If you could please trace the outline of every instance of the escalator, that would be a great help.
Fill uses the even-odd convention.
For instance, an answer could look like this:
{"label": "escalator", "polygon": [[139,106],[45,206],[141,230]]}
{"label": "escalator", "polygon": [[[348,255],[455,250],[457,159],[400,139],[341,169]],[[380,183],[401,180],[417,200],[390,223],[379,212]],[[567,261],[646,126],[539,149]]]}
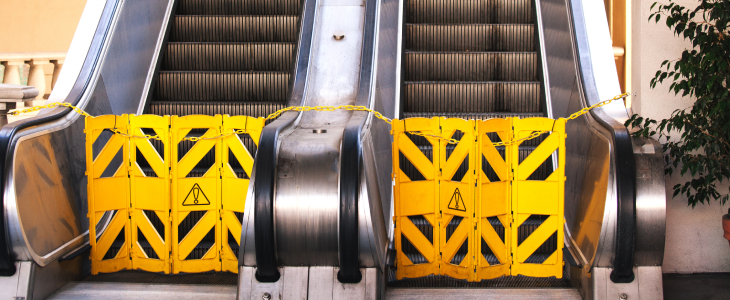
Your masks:
{"label": "escalator", "polygon": [[[393,161],[391,126],[368,111],[290,111],[267,123],[257,144],[248,136],[238,135],[248,149],[256,153],[251,175],[236,160],[229,163],[237,177],[249,180],[244,213],[236,212],[242,235],[226,239],[235,256],[227,262],[239,271],[168,274],[130,270],[90,276],[89,238],[88,218],[84,120],[66,108],[45,109],[36,117],[0,129],[0,163],[3,186],[0,220],[0,292],[27,299],[88,298],[116,295],[121,298],[170,297],[262,299],[405,299],[417,297],[535,297],[570,299],[612,299],[624,293],[633,300],[646,296],[644,286],[661,284],[661,258],[663,254],[663,196],[653,191],[663,191],[661,150],[654,140],[632,140],[619,121],[628,115],[624,106],[616,103],[599,108],[566,124],[564,241],[553,234],[526,262],[539,264],[562,247],[564,263],[562,278],[506,276],[475,282],[434,275],[396,280]],[[288,106],[363,106],[390,119],[446,117],[479,120],[510,117],[529,118],[562,118],[619,93],[602,3],[588,0],[374,0],[352,1],[306,0],[89,0],[61,75],[49,101],[72,104],[96,116],[108,114],[203,115],[229,114],[262,117]],[[518,244],[541,226],[546,216],[534,215],[516,229]],[[204,258],[217,240],[211,230],[186,259]],[[546,159],[528,179],[544,180],[557,168],[555,159]],[[190,173],[189,177],[203,177],[217,158],[210,151]],[[205,214],[197,211],[185,216],[177,230],[185,236]],[[519,162],[525,160],[544,140],[544,135],[519,145]],[[409,135],[419,150],[433,161],[433,146],[423,136]],[[403,238],[402,251],[415,264],[426,260],[408,240]],[[419,216],[410,219],[425,237],[435,234],[428,220]],[[398,160],[407,177],[417,181],[422,174],[404,158]],[[487,221],[504,243],[505,225],[497,217]],[[500,260],[481,240],[483,260],[492,265]],[[444,227],[447,241],[454,234],[462,219],[454,218]],[[450,263],[459,265],[471,253],[462,245]],[[176,146],[181,156],[192,150],[192,141],[182,141]],[[152,258],[154,249],[142,238],[138,246]],[[148,177],[156,174],[147,162],[137,162]],[[463,163],[451,181],[464,177],[469,166]],[[495,171],[483,163],[485,177],[497,181]],[[187,137],[202,137],[206,130],[192,129]],[[148,213],[158,232],[163,230],[160,220]],[[102,233],[108,224],[100,221],[95,230]],[[118,239],[111,247],[123,248],[124,239]],[[445,146],[447,159],[456,147]],[[504,146],[495,148],[504,160]]]}
{"label": "escalator", "polygon": [[[537,46],[534,6],[532,0],[453,1],[408,0],[406,4],[405,13],[402,101],[403,118],[425,118],[440,117],[479,120],[513,117],[526,118],[547,116],[544,90]],[[435,275],[414,279],[396,280],[392,268],[388,286],[400,287],[570,287],[569,278],[533,278],[520,275],[476,282],[468,282]],[[557,238],[556,232],[525,262],[540,264],[556,250]],[[546,221],[546,216],[533,215],[519,227],[518,245]],[[520,162],[527,158],[544,139],[544,135],[519,145]],[[402,238],[403,252],[415,264],[427,262],[407,239]],[[552,160],[547,159],[527,180],[545,180],[553,171]],[[423,175],[401,154],[401,168],[411,180],[424,180]],[[423,137],[409,135],[426,157],[433,157],[432,145]],[[432,241],[433,227],[422,217],[410,217],[412,222]],[[482,254],[491,265],[501,264],[482,238]],[[505,242],[504,224],[496,217],[490,217],[489,223]],[[492,168],[483,157],[483,170],[491,182],[501,181]],[[446,226],[446,240],[450,237],[461,223],[461,218],[455,218]],[[451,263],[458,265],[467,253],[466,242],[459,250]],[[452,180],[460,182],[469,167],[466,159]],[[457,145],[448,145],[446,149],[447,160]],[[505,146],[497,146],[500,155],[505,159]],[[464,135],[457,131],[453,138],[459,140]],[[490,137],[496,143],[500,139],[494,134]]]}

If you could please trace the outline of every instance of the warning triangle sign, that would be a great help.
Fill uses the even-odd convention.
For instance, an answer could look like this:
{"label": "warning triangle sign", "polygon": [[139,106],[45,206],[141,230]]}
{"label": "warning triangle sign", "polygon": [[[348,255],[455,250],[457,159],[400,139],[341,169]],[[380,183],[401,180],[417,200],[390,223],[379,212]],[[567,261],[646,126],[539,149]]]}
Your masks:
{"label": "warning triangle sign", "polygon": [[208,199],[200,187],[196,182],[187,195],[182,204],[183,206],[206,205],[211,205]]}
{"label": "warning triangle sign", "polygon": [[456,188],[456,189],[452,196],[448,205],[448,208],[451,209],[459,211],[466,211],[466,208],[462,197],[460,193],[458,188]]}

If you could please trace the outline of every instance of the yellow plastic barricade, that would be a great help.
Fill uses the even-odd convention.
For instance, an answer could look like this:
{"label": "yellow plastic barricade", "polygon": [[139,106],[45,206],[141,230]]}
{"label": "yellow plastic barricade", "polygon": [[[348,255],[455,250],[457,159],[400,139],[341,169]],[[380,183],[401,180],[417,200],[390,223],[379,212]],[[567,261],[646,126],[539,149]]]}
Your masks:
{"label": "yellow plastic barricade", "polygon": [[[128,115],[116,116],[109,115],[97,117],[86,118],[86,158],[88,185],[88,203],[89,233],[91,249],[92,274],[111,272],[132,268],[132,262],[129,257],[129,252],[131,236],[129,217],[130,202],[129,198],[130,182],[128,176],[128,167],[129,163],[127,155],[121,155],[121,160],[115,158],[119,152],[128,153],[128,138],[118,134],[111,134],[110,129],[115,129],[123,133],[127,133]],[[100,223],[105,223],[108,217],[112,217],[101,236],[97,237],[96,226]]]}
{"label": "yellow plastic barricade", "polygon": [[[439,248],[440,210],[438,198],[439,190],[437,177],[439,173],[438,162],[440,148],[438,140],[428,139],[433,149],[432,158],[426,157],[406,133],[406,129],[434,135],[440,135],[439,119],[412,118],[405,120],[393,120],[392,126],[393,144],[393,179],[395,183],[394,190],[396,197],[394,209],[394,230],[397,255],[396,262],[397,266],[396,273],[397,279],[422,277],[433,274],[439,274],[440,257]],[[425,180],[413,181],[400,168],[400,153],[421,173]],[[404,238],[408,240],[426,261],[415,264],[403,251]],[[424,218],[432,228],[430,238],[424,235],[414,224],[410,218],[415,216]]]}
{"label": "yellow plastic barricade", "polygon": [[[542,224],[522,241],[518,241],[518,230],[513,230],[512,235],[513,263],[511,275],[522,275],[534,277],[553,277],[562,278],[563,264],[562,246],[563,242],[564,208],[564,187],[565,137],[565,119],[531,118],[523,119],[513,118],[512,122],[515,140],[519,140],[537,131],[551,132],[537,147],[533,152],[520,163],[516,158],[519,157],[519,143],[512,146],[512,168],[514,172],[514,181],[512,185],[513,228],[517,229],[530,218]],[[530,176],[544,161],[552,158],[555,151],[557,151],[557,164],[551,175],[545,180],[527,180]],[[534,257],[533,253],[540,247],[556,250],[546,258]]]}
{"label": "yellow plastic barricade", "polygon": [[477,149],[481,158],[477,159],[478,167],[479,181],[477,186],[479,189],[476,194],[476,214],[478,219],[477,232],[478,242],[476,242],[478,257],[476,265],[476,281],[509,275],[512,257],[509,246],[511,238],[511,185],[512,173],[510,164],[512,157],[511,146],[501,146],[499,150],[493,143],[501,141],[508,141],[512,139],[512,130],[511,119],[492,119],[484,121],[476,121],[479,134]]}
{"label": "yellow plastic barricade", "polygon": [[[474,202],[476,158],[475,148],[476,140],[474,122],[460,119],[432,118],[434,119],[415,118],[404,120],[394,120],[392,126],[394,140],[393,151],[393,162],[396,199],[395,206],[395,237],[397,253],[396,277],[399,279],[421,277],[429,275],[446,275],[456,278],[473,280],[474,274]],[[427,157],[406,133],[415,131],[434,137],[444,138],[426,138],[432,149],[432,158]],[[401,154],[418,170],[425,180],[411,180],[401,168]],[[403,251],[404,237],[426,261],[421,263],[414,263]],[[431,237],[426,236],[411,220],[415,217],[420,217],[426,220],[432,229]],[[451,145],[444,139],[458,139],[458,143]]]}
{"label": "yellow plastic barricade", "polygon": [[100,237],[91,240],[92,274],[130,269],[169,273],[191,272],[226,271],[237,273],[243,213],[254,159],[250,148],[256,146],[266,119],[243,116],[185,116],[128,115],[108,116],[86,118],[86,147],[89,205],[90,235],[96,237],[96,224],[107,225]]}
{"label": "yellow plastic barricade", "polygon": [[[169,273],[171,264],[169,255],[171,235],[170,224],[170,173],[169,128],[170,120],[169,116],[144,115],[140,116],[129,115],[129,136],[136,136],[129,139],[129,157],[130,166],[129,175],[131,183],[131,218],[132,262],[133,268],[153,272],[160,272]],[[159,140],[151,140],[139,137],[149,134],[158,136]],[[143,168],[148,170],[146,175]]]}
{"label": "yellow plastic barricade", "polygon": [[[237,273],[238,269],[238,251],[240,251],[240,239],[242,227],[242,218],[245,207],[245,202],[254,161],[252,153],[246,146],[239,134],[231,134],[222,138],[222,197],[221,215],[222,223],[222,250],[221,254],[222,260],[222,270]],[[245,116],[223,116],[223,134],[240,133],[251,144],[257,146],[264,123],[264,119]],[[234,168],[234,163],[236,168],[240,167],[244,173],[239,176]]]}
{"label": "yellow plastic barricade", "polygon": [[[428,119],[415,118],[404,120],[392,120],[393,150],[394,213],[397,279],[441,275],[472,281],[479,281],[503,276],[562,277],[563,262],[562,258],[563,220],[565,119],[530,118],[522,120],[518,118],[494,119],[484,121],[438,118]],[[557,166],[546,180],[527,180],[545,161],[557,158]],[[525,140],[550,133],[524,160],[520,162],[520,147]],[[420,173],[424,180],[411,180],[403,169],[405,160]],[[425,235],[413,221],[417,218],[425,219],[433,230],[432,237]],[[414,143],[413,137],[433,148],[431,159]],[[428,227],[421,221],[421,228]]]}
{"label": "yellow plastic barricade", "polygon": [[[443,139],[439,140],[439,161],[437,166],[440,171],[437,175],[439,192],[440,230],[440,275],[444,275],[459,279],[474,280],[475,233],[474,229],[476,225],[474,199],[476,179],[476,137],[475,120],[437,118],[441,129],[440,135],[447,139],[459,139],[454,146]],[[460,174],[463,178],[455,178]]]}
{"label": "yellow plastic barricade", "polygon": [[[220,212],[220,154],[222,115],[213,116],[193,115],[183,117],[171,116],[172,202],[172,224],[174,228],[172,238],[173,273],[188,272],[221,271],[220,255],[221,227]],[[184,221],[189,229],[194,224],[188,233],[177,230]],[[189,135],[200,139],[196,141],[182,141]],[[190,149],[183,154],[179,153],[184,149]]]}

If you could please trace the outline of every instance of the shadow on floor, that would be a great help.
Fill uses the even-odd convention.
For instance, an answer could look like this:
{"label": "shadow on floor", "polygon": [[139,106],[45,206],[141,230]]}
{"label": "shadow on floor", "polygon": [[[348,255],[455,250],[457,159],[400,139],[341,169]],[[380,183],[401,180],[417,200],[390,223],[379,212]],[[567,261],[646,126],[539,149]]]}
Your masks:
{"label": "shadow on floor", "polygon": [[681,300],[690,299],[704,300],[709,299],[730,299],[730,273],[707,273],[703,274],[664,274],[663,279],[664,299],[666,300],[683,299]]}

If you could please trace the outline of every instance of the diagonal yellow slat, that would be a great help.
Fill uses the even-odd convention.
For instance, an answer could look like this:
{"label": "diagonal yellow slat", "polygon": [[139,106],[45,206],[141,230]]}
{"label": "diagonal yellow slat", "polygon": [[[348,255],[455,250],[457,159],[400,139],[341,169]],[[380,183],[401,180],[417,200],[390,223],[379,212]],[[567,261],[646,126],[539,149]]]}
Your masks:
{"label": "diagonal yellow slat", "polygon": [[195,144],[185,155],[178,164],[178,171],[177,173],[180,178],[187,176],[188,174],[212,148],[216,146],[217,140],[198,140]]}
{"label": "diagonal yellow slat", "polygon": [[428,240],[412,222],[406,216],[401,218],[401,232],[416,248],[428,261],[429,263],[433,262],[434,256],[434,247]]}
{"label": "diagonal yellow slat", "polygon": [[227,140],[227,144],[229,148],[233,153],[243,168],[247,175],[251,175],[252,168],[254,160],[248,150],[245,146],[237,136],[230,136],[226,138]]}
{"label": "diagonal yellow slat", "polygon": [[110,139],[100,152],[96,158],[93,163],[93,169],[94,179],[98,178],[102,175],[103,171],[107,168],[109,164],[119,151],[119,150],[125,143],[126,139],[120,135],[113,135]]}
{"label": "diagonal yellow slat", "polygon": [[560,140],[559,139],[560,135],[556,134],[552,134],[547,138],[518,166],[517,180],[525,180],[557,149],[559,145]]}
{"label": "diagonal yellow slat", "polygon": [[[469,153],[473,145],[473,136],[470,134],[465,134],[457,145],[447,161],[442,167],[442,177],[444,178],[451,179],[458,170],[464,160]],[[472,167],[470,163],[467,167]]]}
{"label": "diagonal yellow slat", "polygon": [[410,182],[411,180],[399,167],[398,171],[398,175],[400,179],[399,182]]}
{"label": "diagonal yellow slat", "polygon": [[125,241],[121,247],[120,248],[115,257],[115,259],[124,258],[124,257],[128,257],[129,250],[128,249],[128,241]]}
{"label": "diagonal yellow slat", "polygon": [[173,145],[177,145],[179,143],[188,135],[191,130],[192,132],[192,128],[182,128],[178,130],[176,140],[173,141]]}
{"label": "diagonal yellow slat", "polygon": [[[505,161],[499,153],[497,149],[491,143],[491,141],[485,134],[484,137],[486,140],[482,149],[482,153],[485,158],[489,164],[495,172],[501,181],[509,180],[508,173],[508,167]],[[486,173],[483,178],[487,179],[486,178]]]}
{"label": "diagonal yellow slat", "polygon": [[179,248],[178,255],[179,259],[185,259],[200,242],[211,229],[215,226],[216,220],[216,214],[212,211],[208,211],[198,222],[183,239],[179,244]]}
{"label": "diagonal yellow slat", "polygon": [[484,218],[482,222],[481,235],[487,245],[492,251],[492,253],[496,256],[500,263],[504,264],[507,260],[506,253],[506,247],[499,236],[486,218]]}
{"label": "diagonal yellow slat", "polygon": [[201,259],[205,260],[206,259],[212,259],[216,257],[218,246],[217,248],[217,243],[214,243],[203,256]]}
{"label": "diagonal yellow slat", "polygon": [[557,228],[555,222],[558,217],[551,216],[546,220],[528,237],[518,247],[517,251],[518,256],[517,258],[519,263],[524,263],[524,261],[542,245],[552,234],[556,232]]}
{"label": "diagonal yellow slat", "polygon": [[472,227],[470,226],[471,220],[464,219],[459,225],[452,235],[448,241],[441,250],[442,254],[442,258],[444,262],[450,262],[461,247],[468,236]]}
{"label": "diagonal yellow slat", "polygon": [[558,251],[556,250],[542,263],[545,264],[555,264],[556,260],[557,262],[557,257]]}
{"label": "diagonal yellow slat", "polygon": [[100,261],[108,251],[111,246],[120,232],[127,224],[127,217],[126,212],[122,211],[117,211],[117,212],[108,226],[97,242],[96,253],[97,257],[94,258]]}
{"label": "diagonal yellow slat", "polygon": [[158,256],[162,258],[168,255],[169,251],[165,245],[164,239],[160,235],[153,226],[150,221],[146,215],[143,211],[140,210],[135,212],[135,220],[137,226]]}
{"label": "diagonal yellow slat", "polygon": [[[226,225],[238,244],[240,245],[240,239],[242,227],[241,223],[239,223],[238,219],[233,211],[226,211],[224,215],[224,221]],[[228,233],[223,233],[226,234]]]}
{"label": "diagonal yellow slat", "polygon": [[[137,139],[133,142],[135,144],[158,177],[164,177],[165,168],[164,164],[164,160],[155,149],[149,140],[143,139]],[[144,134],[140,128],[134,129],[132,134],[137,135],[142,135]]]}
{"label": "diagonal yellow slat", "polygon": [[434,167],[430,160],[421,152],[418,148],[407,136],[403,135],[399,140],[399,147],[404,156],[419,170],[426,180],[432,180],[434,176]]}

